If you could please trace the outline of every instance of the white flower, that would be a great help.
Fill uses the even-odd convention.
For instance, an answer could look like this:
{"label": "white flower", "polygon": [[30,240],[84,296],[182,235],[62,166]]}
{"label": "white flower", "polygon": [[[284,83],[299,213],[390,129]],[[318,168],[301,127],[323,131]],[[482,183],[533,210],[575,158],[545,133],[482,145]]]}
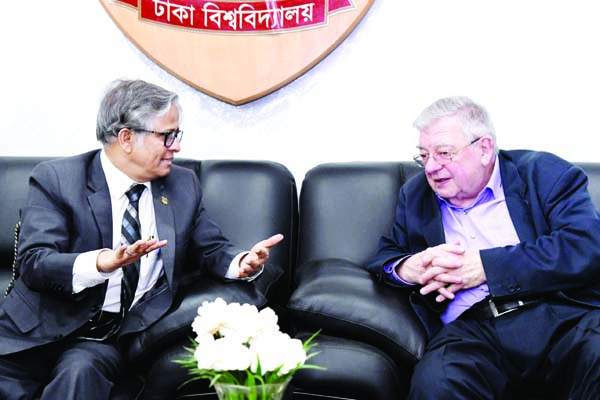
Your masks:
{"label": "white flower", "polygon": [[192,324],[192,329],[198,336],[206,334],[214,335],[221,329],[223,322],[222,317],[226,312],[228,305],[222,298],[218,298],[213,302],[204,301],[198,309],[197,314]]}
{"label": "white flower", "polygon": [[177,361],[193,369],[199,377],[226,381],[230,383],[242,384],[247,381],[254,382],[284,382],[299,368],[314,367],[304,365],[307,359],[307,351],[314,346],[308,340],[305,346],[299,339],[293,339],[280,331],[277,314],[270,308],[265,308],[260,311],[254,305],[234,303],[227,304],[223,299],[218,298],[212,302],[205,301],[198,309],[197,315],[192,324],[192,329],[196,333],[195,348],[191,349],[190,358]]}
{"label": "white flower", "polygon": [[252,361],[253,355],[247,347],[235,341],[225,338],[221,338],[210,342],[206,342],[199,344],[195,351],[194,355],[198,363],[198,368],[203,369],[221,371],[233,371],[238,370],[240,371],[248,369]]}
{"label": "white flower", "polygon": [[247,343],[256,334],[258,317],[259,313],[257,307],[247,304],[241,305],[238,303],[231,303],[224,314],[221,317],[223,321],[219,330],[219,334],[224,337],[228,337],[235,339],[241,343]]}
{"label": "white flower", "polygon": [[279,331],[278,321],[278,317],[276,313],[270,308],[265,308],[259,312],[258,319],[258,326],[256,330],[257,335],[265,335],[277,332]]}
{"label": "white flower", "polygon": [[258,363],[259,361],[262,373],[274,371],[279,368],[278,375],[284,375],[288,373],[292,370],[304,364],[306,360],[306,353],[301,340],[291,338],[286,334],[279,332],[259,336],[252,341],[250,348],[255,355],[250,367],[253,373],[257,373]]}

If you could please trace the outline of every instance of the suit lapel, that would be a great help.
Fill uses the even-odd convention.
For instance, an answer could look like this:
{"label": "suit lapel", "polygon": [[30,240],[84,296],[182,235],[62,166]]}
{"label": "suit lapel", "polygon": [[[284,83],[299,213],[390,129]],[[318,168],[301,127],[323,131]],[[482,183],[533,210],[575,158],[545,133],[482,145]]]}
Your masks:
{"label": "suit lapel", "polygon": [[424,196],[421,219],[423,224],[423,233],[426,241],[429,246],[435,246],[445,242],[445,236],[442,221],[440,207],[437,198],[432,191],[430,196]]}
{"label": "suit lapel", "polygon": [[87,178],[87,182],[90,193],[88,196],[88,200],[92,214],[93,214],[102,238],[102,247],[107,248],[113,248],[112,241],[113,241],[112,232],[112,218],[111,203],[109,191],[105,176],[100,161],[100,152],[98,152],[93,159],[88,168]]}
{"label": "suit lapel", "polygon": [[163,179],[152,181],[153,203],[159,240],[167,240],[169,244],[161,249],[161,257],[163,261],[163,266],[169,286],[172,287],[174,269],[175,253],[175,233],[174,228],[175,224],[172,206],[169,201],[169,197],[165,190],[165,185]]}
{"label": "suit lapel", "polygon": [[534,229],[535,224],[533,223],[529,205],[526,196],[526,186],[518,172],[514,163],[509,160],[503,152],[500,152],[500,169],[504,193],[507,206],[512,221],[520,241],[526,241],[535,240],[537,235]]}

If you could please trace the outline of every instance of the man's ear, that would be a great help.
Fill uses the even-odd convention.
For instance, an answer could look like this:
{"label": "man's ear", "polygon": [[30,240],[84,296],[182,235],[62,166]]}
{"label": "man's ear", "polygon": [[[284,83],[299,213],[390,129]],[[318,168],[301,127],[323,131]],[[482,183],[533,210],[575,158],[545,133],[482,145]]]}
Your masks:
{"label": "man's ear", "polygon": [[134,145],[135,140],[135,136],[134,132],[127,128],[123,128],[118,132],[117,138],[119,145],[125,153],[129,154],[132,150]]}
{"label": "man's ear", "polygon": [[479,141],[480,145],[479,147],[481,152],[482,158],[483,163],[487,164],[494,160],[495,146],[494,140],[491,136],[485,135]]}

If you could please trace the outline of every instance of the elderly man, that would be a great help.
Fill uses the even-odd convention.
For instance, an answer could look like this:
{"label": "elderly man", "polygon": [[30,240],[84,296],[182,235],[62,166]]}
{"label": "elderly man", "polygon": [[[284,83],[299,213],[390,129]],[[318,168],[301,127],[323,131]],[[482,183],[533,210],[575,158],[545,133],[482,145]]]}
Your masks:
{"label": "elderly man", "polygon": [[493,128],[487,113],[481,106],[464,97],[440,99],[424,110],[414,124],[420,133],[416,162],[425,170],[401,187],[395,221],[391,233],[380,240],[378,252],[368,268],[381,279],[404,290],[425,327],[430,339],[425,355],[415,368],[409,399],[512,399],[527,395],[566,399],[599,399],[600,394],[600,218],[587,190],[587,177],[581,169],[549,153],[519,150],[498,151]]}
{"label": "elderly man", "polygon": [[113,383],[120,373],[123,362],[120,350],[121,339],[127,335],[134,335],[159,320],[169,311],[179,287],[184,262],[220,278],[251,279],[260,273],[272,247],[283,238],[280,234],[259,242],[248,252],[243,252],[233,246],[209,218],[203,204],[202,190],[193,171],[172,164],[183,133],[180,128],[181,112],[177,95],[153,84],[136,80],[115,82],[102,100],[97,119],[97,138],[104,148],[80,155],[39,164],[31,174],[28,202],[22,211],[22,227],[18,258],[21,274],[10,294],[0,306],[0,399],[108,399]]}

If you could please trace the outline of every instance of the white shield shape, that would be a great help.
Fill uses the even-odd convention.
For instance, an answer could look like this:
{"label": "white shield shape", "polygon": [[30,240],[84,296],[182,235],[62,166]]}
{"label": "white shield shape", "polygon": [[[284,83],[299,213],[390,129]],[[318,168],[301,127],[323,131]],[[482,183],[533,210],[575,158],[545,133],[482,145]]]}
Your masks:
{"label": "white shield shape", "polygon": [[264,96],[280,88],[304,73],[324,58],[340,44],[360,21],[371,6],[373,0],[251,0],[243,1],[221,0],[99,0],[119,28],[142,52],[167,71],[192,86],[209,95],[231,104],[240,105]]}

